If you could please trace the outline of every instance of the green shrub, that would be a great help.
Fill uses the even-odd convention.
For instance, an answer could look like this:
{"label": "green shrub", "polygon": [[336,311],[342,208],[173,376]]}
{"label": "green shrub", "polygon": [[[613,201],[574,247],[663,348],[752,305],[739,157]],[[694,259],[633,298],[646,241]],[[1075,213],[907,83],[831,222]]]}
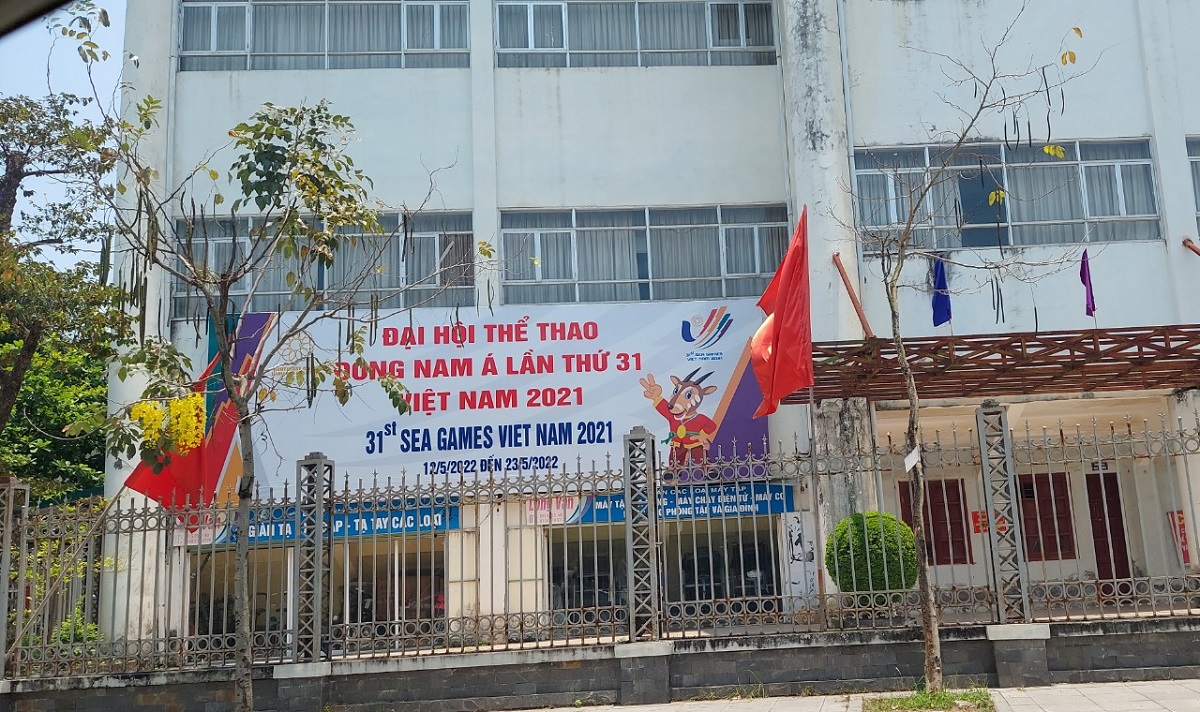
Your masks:
{"label": "green shrub", "polygon": [[917,578],[917,554],[914,536],[909,526],[892,514],[878,512],[854,513],[839,522],[827,541],[825,560],[826,568],[842,592],[861,592],[911,589]]}

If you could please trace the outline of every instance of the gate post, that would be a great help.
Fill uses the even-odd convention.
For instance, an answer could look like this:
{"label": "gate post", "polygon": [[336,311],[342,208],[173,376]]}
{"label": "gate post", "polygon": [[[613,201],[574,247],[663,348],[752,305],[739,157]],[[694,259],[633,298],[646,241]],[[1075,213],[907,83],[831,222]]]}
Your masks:
{"label": "gate post", "polygon": [[630,642],[644,639],[657,640],[660,636],[659,568],[657,558],[657,493],[656,482],[657,464],[653,436],[646,428],[637,425],[624,438],[624,482],[628,580],[628,603]]}
{"label": "gate post", "polygon": [[334,462],[318,452],[314,452],[297,462],[296,547],[296,567],[293,579],[293,588],[295,592],[296,622],[293,657],[296,662],[321,660],[321,648],[324,629],[322,615],[324,608],[323,595],[326,589],[326,575],[330,562],[324,559],[326,530],[325,519],[327,497],[332,494]]}
{"label": "gate post", "polygon": [[999,623],[1021,623],[1027,620],[1029,610],[1027,572],[1017,497],[1018,491],[1013,458],[1011,433],[1008,426],[1006,409],[996,401],[990,399],[984,401],[976,413],[982,471],[987,495],[988,523],[995,591],[997,599]]}
{"label": "gate post", "polygon": [[[24,535],[27,528],[24,524],[28,515],[29,487],[12,478],[0,485],[0,526],[2,530],[0,545],[0,598],[6,608],[0,618],[0,644],[4,648],[0,655],[0,679],[4,679],[8,671],[6,667],[9,647],[8,612],[15,607],[14,619],[18,632],[24,623],[24,600],[20,594],[13,596],[14,592],[23,592],[25,587],[27,548]],[[22,536],[16,550],[18,561],[13,563],[14,536],[19,530]],[[15,570],[16,576],[9,574]],[[18,521],[22,524],[18,530]]]}

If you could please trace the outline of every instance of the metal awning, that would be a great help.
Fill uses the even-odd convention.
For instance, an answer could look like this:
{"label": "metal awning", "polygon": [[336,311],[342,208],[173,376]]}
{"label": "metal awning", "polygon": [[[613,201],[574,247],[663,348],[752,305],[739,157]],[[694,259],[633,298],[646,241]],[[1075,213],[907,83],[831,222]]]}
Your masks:
{"label": "metal awning", "polygon": [[[1001,397],[1011,395],[1188,388],[1200,385],[1200,325],[1173,325],[1152,327],[914,338],[903,340],[907,359],[913,367],[920,399]],[[863,397],[871,401],[907,400],[896,351],[890,339],[877,338],[865,341],[817,343],[813,349],[815,383],[812,391],[799,391],[784,399],[784,403],[807,403],[831,398]]]}

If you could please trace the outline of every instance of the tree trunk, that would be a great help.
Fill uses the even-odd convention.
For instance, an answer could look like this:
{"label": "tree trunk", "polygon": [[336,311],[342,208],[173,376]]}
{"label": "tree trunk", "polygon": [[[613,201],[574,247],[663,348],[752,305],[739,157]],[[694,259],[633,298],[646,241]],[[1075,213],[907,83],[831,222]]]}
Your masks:
{"label": "tree trunk", "polygon": [[0,372],[0,435],[4,432],[9,421],[19,395],[25,374],[31,366],[43,333],[41,327],[33,327],[24,336],[22,346],[14,358],[11,368],[6,372]]}
{"label": "tree trunk", "polygon": [[240,402],[237,406],[239,421],[238,428],[243,470],[238,487],[237,533],[235,572],[235,623],[236,658],[234,676],[236,712],[254,712],[252,675],[253,661],[252,638],[252,613],[249,594],[248,575],[249,543],[251,500],[253,494],[254,470],[252,427],[248,408]]}
{"label": "tree trunk", "polygon": [[943,672],[936,593],[932,578],[932,565],[925,519],[926,481],[919,439],[919,396],[911,366],[907,359],[899,321],[898,284],[903,255],[886,287],[891,319],[893,344],[896,349],[898,364],[904,379],[909,408],[909,415],[906,433],[906,455],[916,451],[919,457],[911,471],[912,482],[911,515],[917,552],[918,576],[918,591],[921,615],[921,624],[924,640],[924,674],[925,688],[931,692],[940,692],[943,686]]}

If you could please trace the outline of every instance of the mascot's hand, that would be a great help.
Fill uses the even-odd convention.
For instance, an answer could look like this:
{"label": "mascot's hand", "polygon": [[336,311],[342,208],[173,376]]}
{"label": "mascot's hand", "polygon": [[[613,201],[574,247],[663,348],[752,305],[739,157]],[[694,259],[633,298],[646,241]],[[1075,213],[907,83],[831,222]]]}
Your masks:
{"label": "mascot's hand", "polygon": [[646,378],[639,379],[639,382],[644,389],[644,397],[651,400],[656,401],[660,400],[662,395],[662,386],[656,383],[652,374],[648,374]]}
{"label": "mascot's hand", "polygon": [[710,433],[701,429],[697,436],[698,441],[702,444],[703,447],[707,449],[713,441],[713,437],[715,433]]}

